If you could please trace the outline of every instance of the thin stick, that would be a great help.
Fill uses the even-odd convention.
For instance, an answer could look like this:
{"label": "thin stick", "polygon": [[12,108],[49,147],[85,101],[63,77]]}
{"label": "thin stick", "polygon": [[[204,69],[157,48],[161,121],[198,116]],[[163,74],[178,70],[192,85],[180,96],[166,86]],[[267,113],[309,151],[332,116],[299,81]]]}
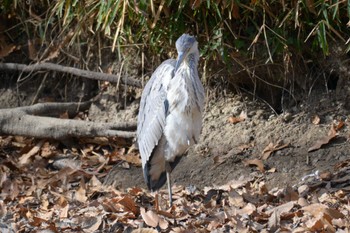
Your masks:
{"label": "thin stick", "polygon": [[162,0],[158,8],[158,10],[155,16],[154,17],[153,23],[152,23],[150,27],[152,30],[155,26],[158,20],[159,20],[160,14],[162,10],[165,3],[165,2],[166,1]]}
{"label": "thin stick", "polygon": [[31,105],[33,105],[37,100],[38,96],[43,88],[43,84],[44,84],[47,78],[48,74],[49,73],[45,73],[44,77],[41,82],[39,87],[36,92],[35,95],[32,100]]}

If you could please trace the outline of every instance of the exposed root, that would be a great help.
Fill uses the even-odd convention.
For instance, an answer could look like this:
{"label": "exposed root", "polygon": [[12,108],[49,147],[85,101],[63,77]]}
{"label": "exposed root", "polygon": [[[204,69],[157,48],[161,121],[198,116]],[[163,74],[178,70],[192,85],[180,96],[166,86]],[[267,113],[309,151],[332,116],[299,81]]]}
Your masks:
{"label": "exposed root", "polygon": [[82,103],[42,103],[31,106],[21,107],[9,109],[4,109],[0,110],[0,134],[17,135],[41,138],[66,139],[72,137],[79,137],[116,136],[126,138],[133,138],[137,134],[133,131],[136,129],[136,123],[130,123],[126,122],[122,123],[100,123],[67,119],[61,119],[47,116],[52,116],[60,114],[58,113],[68,112],[68,114],[73,114],[89,108],[91,102],[84,102]]}

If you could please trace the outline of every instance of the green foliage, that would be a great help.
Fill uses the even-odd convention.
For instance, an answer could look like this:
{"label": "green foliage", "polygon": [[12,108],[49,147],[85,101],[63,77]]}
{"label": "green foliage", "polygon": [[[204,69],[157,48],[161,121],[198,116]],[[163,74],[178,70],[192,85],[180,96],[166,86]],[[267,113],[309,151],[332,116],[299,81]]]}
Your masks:
{"label": "green foliage", "polygon": [[[52,28],[57,28],[63,34],[71,30],[75,33],[71,40],[77,40],[81,36],[85,37],[98,33],[102,33],[113,42],[112,48],[115,49],[117,44],[142,43],[148,46],[155,53],[167,52],[173,49],[176,38],[183,33],[196,34],[200,42],[201,54],[209,59],[218,60],[226,64],[230,63],[230,58],[238,53],[242,56],[251,57],[258,57],[268,62],[272,62],[286,52],[293,51],[309,55],[316,54],[320,50],[325,56],[329,54],[329,41],[335,38],[345,43],[349,38],[350,0],[343,1],[307,0],[292,1],[274,0],[270,1],[262,0],[245,1],[241,0],[179,0],[138,0],[48,0],[44,1],[32,0],[33,4],[32,10],[42,17],[42,21],[35,24],[23,20],[27,28],[27,33],[35,33],[41,37],[45,37]],[[1,0],[1,11],[8,11],[28,8],[28,6],[20,6],[24,1],[17,1]]]}

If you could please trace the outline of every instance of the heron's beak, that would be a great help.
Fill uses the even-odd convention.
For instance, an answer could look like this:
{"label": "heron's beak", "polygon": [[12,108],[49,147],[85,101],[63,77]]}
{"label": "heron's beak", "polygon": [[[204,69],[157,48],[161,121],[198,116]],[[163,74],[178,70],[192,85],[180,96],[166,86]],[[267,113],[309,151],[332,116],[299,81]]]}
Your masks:
{"label": "heron's beak", "polygon": [[174,73],[176,73],[178,69],[184,60],[185,58],[185,54],[183,53],[179,53],[178,56],[175,68]]}

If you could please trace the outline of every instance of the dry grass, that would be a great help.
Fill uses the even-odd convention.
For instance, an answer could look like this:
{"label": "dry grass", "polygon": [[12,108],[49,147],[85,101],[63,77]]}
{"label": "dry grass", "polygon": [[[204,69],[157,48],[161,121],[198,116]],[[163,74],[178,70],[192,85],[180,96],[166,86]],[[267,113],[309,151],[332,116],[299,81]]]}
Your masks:
{"label": "dry grass", "polygon": [[[226,76],[231,83],[253,83],[253,93],[258,89],[258,83],[264,83],[283,92],[294,80],[295,72],[308,68],[307,60],[317,64],[319,59],[330,54],[330,44],[336,41],[342,43],[345,49],[344,53],[350,50],[349,38],[350,32],[349,27],[350,5],[349,1],[322,1],[310,0],[289,2],[281,0],[269,1],[226,1],[182,0],[178,1],[164,0],[137,1],[133,0],[86,0],[82,1],[74,0],[41,1],[33,0],[30,6],[24,1],[3,0],[0,6],[2,11],[18,21],[14,26],[4,31],[14,39],[13,34],[41,42],[41,47],[46,49],[65,40],[61,47],[70,47],[67,57],[83,64],[83,68],[88,68],[92,52],[101,64],[101,48],[106,46],[116,53],[119,60],[123,59],[125,46],[137,46],[149,57],[161,54],[164,58],[174,55],[174,42],[181,33],[195,34],[199,40],[203,62],[207,78]],[[291,88],[288,92],[294,92]]]}

